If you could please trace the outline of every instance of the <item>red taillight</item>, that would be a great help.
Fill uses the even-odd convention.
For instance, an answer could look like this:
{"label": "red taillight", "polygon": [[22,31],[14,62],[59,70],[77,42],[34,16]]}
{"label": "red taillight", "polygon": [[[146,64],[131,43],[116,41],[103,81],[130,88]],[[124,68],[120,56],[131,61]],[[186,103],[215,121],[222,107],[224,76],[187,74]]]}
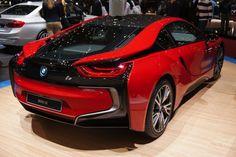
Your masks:
{"label": "red taillight", "polygon": [[130,64],[128,63],[123,63],[116,66],[108,67],[110,66],[98,66],[88,65],[78,66],[77,69],[81,75],[85,77],[102,78],[109,78],[116,77],[126,72],[126,71]]}
{"label": "red taillight", "polygon": [[8,23],[7,24],[6,26],[10,28],[20,28],[24,26],[25,22],[21,21],[13,20],[15,21],[12,21]]}

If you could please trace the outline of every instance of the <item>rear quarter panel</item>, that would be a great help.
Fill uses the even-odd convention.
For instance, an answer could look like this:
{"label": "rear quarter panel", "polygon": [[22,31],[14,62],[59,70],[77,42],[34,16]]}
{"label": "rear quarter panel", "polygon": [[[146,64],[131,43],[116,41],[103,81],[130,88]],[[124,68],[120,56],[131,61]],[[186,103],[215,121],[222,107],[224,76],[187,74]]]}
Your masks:
{"label": "rear quarter panel", "polygon": [[179,57],[178,49],[173,49],[166,51],[158,52],[149,55],[145,57],[140,58],[133,61],[133,65],[128,81],[129,106],[130,128],[137,131],[144,131],[145,125],[146,115],[151,97],[154,90],[161,78],[166,75],[169,75],[173,78],[175,85],[176,92],[175,109],[180,102],[187,88],[188,83],[191,81],[186,71],[178,59]]}

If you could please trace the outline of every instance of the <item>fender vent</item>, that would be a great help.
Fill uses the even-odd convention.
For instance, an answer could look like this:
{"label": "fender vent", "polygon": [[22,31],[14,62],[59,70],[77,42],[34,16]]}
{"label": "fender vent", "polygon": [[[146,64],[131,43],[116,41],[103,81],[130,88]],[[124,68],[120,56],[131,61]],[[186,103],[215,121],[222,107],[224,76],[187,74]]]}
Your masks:
{"label": "fender vent", "polygon": [[182,57],[179,58],[179,59],[182,65],[184,66],[185,70],[189,72],[185,63]]}

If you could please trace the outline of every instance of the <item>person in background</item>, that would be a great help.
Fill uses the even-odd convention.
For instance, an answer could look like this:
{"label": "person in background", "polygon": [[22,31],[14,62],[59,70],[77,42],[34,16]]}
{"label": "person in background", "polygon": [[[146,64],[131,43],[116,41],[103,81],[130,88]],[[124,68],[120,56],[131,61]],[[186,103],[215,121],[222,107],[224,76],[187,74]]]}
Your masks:
{"label": "person in background", "polygon": [[63,29],[66,28],[68,28],[70,25],[69,21],[67,19],[67,2],[66,4],[65,0],[58,0],[58,1],[60,5],[61,7],[62,5],[63,16],[61,18],[61,22]]}
{"label": "person in background", "polygon": [[232,8],[231,10],[232,1],[230,0],[223,0],[220,4],[219,8],[220,12],[221,22],[221,30],[223,34],[226,34],[229,27],[229,21],[231,14]]}
{"label": "person in background", "polygon": [[102,10],[101,1],[99,0],[92,0],[91,7],[91,15],[100,16],[102,16]]}
{"label": "person in background", "polygon": [[207,22],[211,20],[213,16],[212,11],[212,5],[211,0],[198,0],[197,7],[196,6],[197,10],[197,14],[196,12],[198,19],[198,26],[201,31],[205,31],[206,25],[207,27]]}
{"label": "person in background", "polygon": [[180,7],[177,0],[169,0],[167,4],[166,11],[167,16],[178,17],[180,17]]}
{"label": "person in background", "polygon": [[103,11],[102,8],[104,5],[102,0],[85,0],[84,2],[87,9],[88,11],[89,9],[88,14],[90,14],[96,16],[101,16],[103,15]]}
{"label": "person in background", "polygon": [[50,0],[44,0],[42,10],[42,17],[45,19],[47,27],[47,31],[49,36],[58,32],[62,29],[61,19],[64,15],[63,8],[62,4],[57,2],[58,1]]}
{"label": "person in background", "polygon": [[82,11],[84,10],[85,6],[84,0],[73,0],[72,3],[73,4],[79,6]]}
{"label": "person in background", "polygon": [[98,16],[103,16],[103,10],[102,10],[104,5],[105,8],[103,9],[107,9],[105,10],[108,14],[107,7],[109,7],[109,3],[106,4],[104,3],[108,1],[106,0],[85,0],[84,3],[86,10],[88,10],[88,12],[87,13],[91,15]]}
{"label": "person in background", "polygon": [[215,0],[211,0],[212,5],[212,9],[213,15],[214,17],[215,9],[217,6],[217,4]]}
{"label": "person in background", "polygon": [[131,0],[127,0],[126,4],[125,5],[124,15],[133,14],[142,14],[141,8],[139,4],[139,1]]}
{"label": "person in background", "polygon": [[125,7],[124,14],[125,15],[132,14],[132,10],[134,6],[131,0],[127,0]]}
{"label": "person in background", "polygon": [[101,0],[102,5],[103,5],[108,13],[109,13],[109,0]]}
{"label": "person in background", "polygon": [[177,1],[179,5],[179,17],[180,17],[188,21],[193,23],[194,19],[193,21],[195,15],[194,11],[194,7],[193,2],[192,0],[177,0]]}
{"label": "person in background", "polygon": [[92,3],[92,0],[77,0],[74,2],[78,4],[78,5],[84,13],[89,14],[90,14],[91,7]]}
{"label": "person in background", "polygon": [[167,1],[165,0],[160,0],[158,4],[157,13],[158,15],[162,15],[165,16],[166,14]]}
{"label": "person in background", "polygon": [[197,8],[198,0],[194,0],[192,1],[193,5],[193,11],[192,9],[193,13],[193,18],[192,21],[193,19],[193,24],[196,26],[198,26],[198,21],[197,12]]}

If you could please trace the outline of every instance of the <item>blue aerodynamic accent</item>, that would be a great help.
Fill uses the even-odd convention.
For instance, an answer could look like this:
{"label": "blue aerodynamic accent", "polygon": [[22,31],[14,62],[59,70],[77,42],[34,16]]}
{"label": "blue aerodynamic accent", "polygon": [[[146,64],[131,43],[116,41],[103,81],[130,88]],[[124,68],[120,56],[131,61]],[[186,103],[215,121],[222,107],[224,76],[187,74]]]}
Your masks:
{"label": "blue aerodynamic accent", "polygon": [[0,82],[0,88],[4,88],[5,87],[10,86],[10,80],[8,80]]}
{"label": "blue aerodynamic accent", "polygon": [[236,59],[229,57],[225,56],[224,58],[225,60],[230,62],[236,64]]}

